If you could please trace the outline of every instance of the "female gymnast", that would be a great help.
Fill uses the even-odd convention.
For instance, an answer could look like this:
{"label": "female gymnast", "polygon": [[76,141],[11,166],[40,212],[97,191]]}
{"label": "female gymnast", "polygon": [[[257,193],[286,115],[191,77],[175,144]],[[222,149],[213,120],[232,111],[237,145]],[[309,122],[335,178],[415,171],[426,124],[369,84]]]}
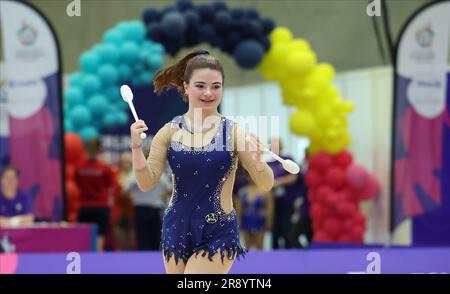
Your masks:
{"label": "female gymnast", "polygon": [[161,244],[166,272],[175,274],[212,273],[228,273],[235,259],[245,254],[246,249],[241,246],[236,213],[232,201],[232,189],[239,159],[255,183],[262,191],[270,191],[273,185],[274,179],[272,170],[262,159],[264,147],[255,134],[248,133],[240,126],[219,113],[218,108],[223,95],[224,73],[223,67],[218,59],[204,50],[197,50],[188,54],[175,64],[159,71],[154,78],[155,92],[159,94],[168,88],[175,87],[187,99],[189,107],[187,113],[176,117],[159,130],[152,141],[150,153],[146,160],[141,148],[142,144],[141,133],[149,130],[144,121],[138,120],[130,126],[133,166],[139,187],[144,191],[152,189],[160,177],[167,159],[172,170],[173,192],[170,203],[163,218]]}

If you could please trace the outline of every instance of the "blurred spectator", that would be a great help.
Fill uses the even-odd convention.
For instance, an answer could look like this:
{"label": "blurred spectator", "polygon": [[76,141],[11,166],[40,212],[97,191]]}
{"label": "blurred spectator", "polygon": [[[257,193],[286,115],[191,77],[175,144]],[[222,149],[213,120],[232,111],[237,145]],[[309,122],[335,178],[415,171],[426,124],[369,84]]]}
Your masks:
{"label": "blurred spectator", "polygon": [[[126,191],[129,192],[134,205],[135,228],[137,240],[138,250],[160,250],[160,243],[162,223],[162,215],[168,199],[172,192],[172,184],[169,176],[170,172],[166,169],[162,174],[160,179],[154,188],[145,192],[141,191],[137,184],[134,172],[131,173],[127,185]],[[149,149],[144,152],[145,157],[148,157]]]}
{"label": "blurred spectator", "polygon": [[313,235],[312,222],[310,215],[310,203],[307,196],[307,187],[305,182],[305,178],[307,169],[307,162],[306,158],[301,166],[301,170],[298,176],[298,178],[295,184],[300,192],[300,197],[295,200],[294,207],[294,213],[292,217],[292,221],[293,225],[291,233],[291,241],[292,247],[297,248],[304,248],[309,247]]}
{"label": "blurred spectator", "polygon": [[272,229],[273,217],[273,197],[271,192],[263,192],[255,185],[247,173],[247,181],[248,185],[240,189],[238,193],[240,199],[236,203],[241,230],[244,238],[245,246],[249,249],[253,248],[261,250],[263,248],[265,232]]}
{"label": "blurred spectator", "polygon": [[33,208],[31,196],[23,191],[19,190],[19,180],[20,172],[14,165],[7,165],[1,173],[0,209],[0,227],[5,226],[12,226],[12,227],[31,224],[34,222]]}
{"label": "blurred spectator", "polygon": [[[275,179],[274,185],[272,191],[274,198],[274,220],[272,234],[272,249],[285,248],[291,248],[290,239],[290,233],[292,228],[291,219],[293,212],[293,207],[295,200],[298,196],[298,190],[295,184],[298,176],[288,173],[279,162],[275,160],[267,163],[272,168]],[[272,138],[270,145],[271,150],[285,159],[293,160],[292,156],[284,155],[282,152],[283,147],[280,138]]]}
{"label": "blurred spectator", "polygon": [[108,231],[110,212],[110,205],[109,200],[114,188],[115,179],[112,169],[106,164],[98,159],[101,144],[98,139],[91,139],[86,143],[86,148],[88,155],[88,160],[77,168],[75,172],[75,179],[80,189],[81,195],[81,207],[78,216],[78,222],[85,223],[94,223],[98,225],[97,251],[103,251],[104,247],[105,237]]}

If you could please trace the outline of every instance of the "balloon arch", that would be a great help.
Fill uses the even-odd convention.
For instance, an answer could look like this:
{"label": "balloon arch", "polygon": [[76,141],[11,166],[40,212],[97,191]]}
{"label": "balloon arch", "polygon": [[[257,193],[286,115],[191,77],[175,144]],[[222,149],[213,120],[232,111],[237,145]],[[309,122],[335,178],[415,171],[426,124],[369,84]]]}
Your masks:
{"label": "balloon arch", "polygon": [[[261,17],[255,8],[230,8],[223,2],[196,5],[187,0],[182,0],[173,5],[160,10],[148,8],[143,11],[142,20],[122,21],[104,33],[102,42],[97,44],[80,56],[79,63],[81,70],[70,77],[70,85],[64,95],[66,162],[66,189],[69,202],[78,197],[79,191],[74,181],[74,167],[84,160],[83,141],[100,135],[103,130],[111,129],[128,123],[127,104],[120,99],[119,88],[124,82],[136,86],[152,82],[154,74],[163,64],[164,53],[175,56],[181,48],[190,47],[206,42],[233,56],[237,64],[244,69],[258,69],[267,80],[277,81],[282,91],[283,103],[297,110],[290,116],[290,128],[293,133],[310,138],[309,155],[309,169],[306,176],[306,183],[308,187],[308,198],[311,204],[310,213],[313,223],[315,242],[342,242],[361,243],[366,228],[365,217],[358,209],[358,201],[377,196],[380,187],[375,177],[371,175],[360,165],[353,163],[352,156],[346,149],[350,142],[347,116],[353,109],[352,103],[343,99],[332,84],[336,72],[331,65],[317,62],[317,58],[306,40],[294,37],[288,28],[277,27],[272,19]],[[73,212],[77,209],[69,206],[69,219],[73,218]]]}

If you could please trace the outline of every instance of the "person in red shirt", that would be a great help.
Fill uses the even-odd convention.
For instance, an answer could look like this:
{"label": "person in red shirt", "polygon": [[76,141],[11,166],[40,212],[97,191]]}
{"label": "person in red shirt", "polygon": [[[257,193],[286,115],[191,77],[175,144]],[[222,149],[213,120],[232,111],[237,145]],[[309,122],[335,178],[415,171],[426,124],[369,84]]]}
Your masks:
{"label": "person in red shirt", "polygon": [[78,222],[83,223],[94,223],[98,225],[97,251],[103,251],[106,234],[108,230],[110,211],[110,198],[114,184],[114,177],[112,169],[106,164],[98,159],[101,143],[98,139],[90,139],[86,145],[88,156],[88,160],[77,168],[75,172],[75,179],[80,189],[81,195],[81,205],[78,216]]}

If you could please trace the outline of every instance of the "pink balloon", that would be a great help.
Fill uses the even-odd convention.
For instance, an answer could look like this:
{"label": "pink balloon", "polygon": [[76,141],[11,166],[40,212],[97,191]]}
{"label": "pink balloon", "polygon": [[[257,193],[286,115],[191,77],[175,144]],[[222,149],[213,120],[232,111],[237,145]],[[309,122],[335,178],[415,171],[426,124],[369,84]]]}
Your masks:
{"label": "pink balloon", "polygon": [[367,184],[368,178],[368,174],[363,166],[356,164],[352,164],[347,168],[346,173],[346,178],[349,185],[353,188],[361,189],[362,188]]}
{"label": "pink balloon", "polygon": [[363,190],[362,190],[360,195],[360,199],[364,200],[368,200],[369,199],[374,198],[379,195],[380,190],[380,186],[378,181],[374,175],[370,174],[369,173],[367,184]]}

